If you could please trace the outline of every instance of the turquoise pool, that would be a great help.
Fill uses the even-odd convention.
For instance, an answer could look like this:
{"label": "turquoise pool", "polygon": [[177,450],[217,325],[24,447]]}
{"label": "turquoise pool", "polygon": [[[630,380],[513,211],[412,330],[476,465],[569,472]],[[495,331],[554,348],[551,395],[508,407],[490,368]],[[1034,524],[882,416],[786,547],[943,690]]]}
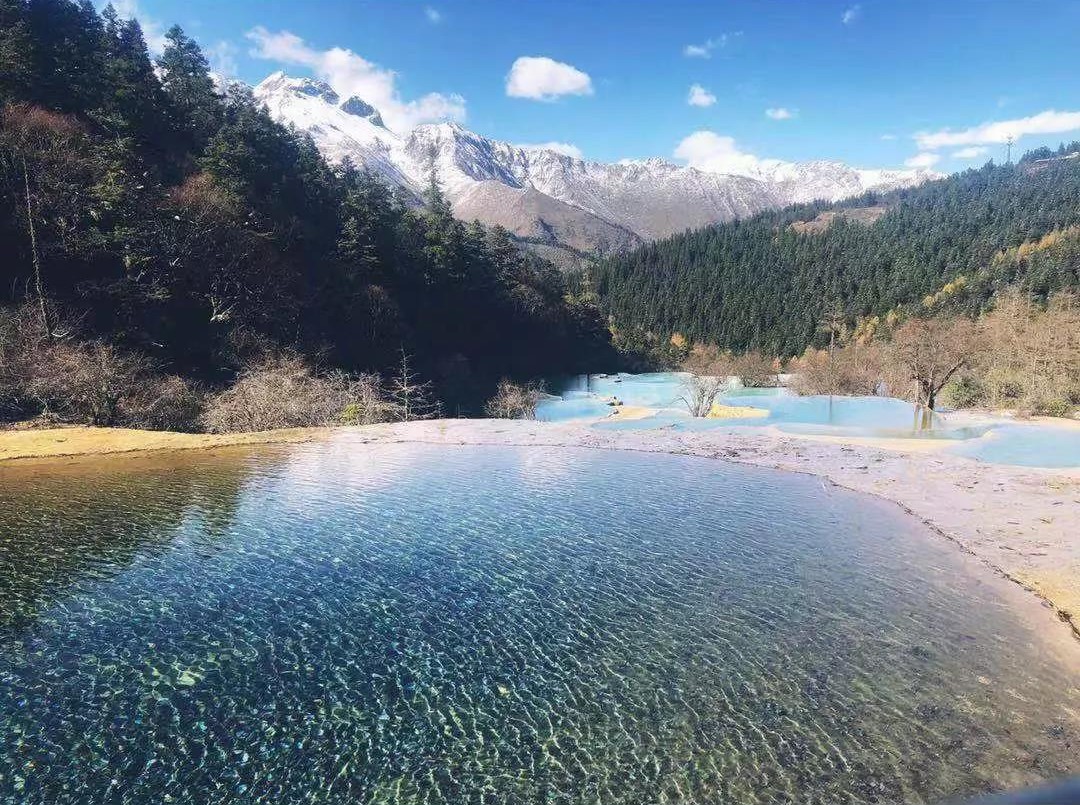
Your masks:
{"label": "turquoise pool", "polygon": [[[716,401],[724,405],[753,407],[767,410],[768,416],[730,419],[702,419],[689,416],[680,398],[686,374],[679,373],[657,373],[640,375],[621,374],[575,378],[567,382],[562,392],[542,401],[537,411],[538,420],[556,422],[583,421],[599,429],[624,430],[672,429],[690,432],[768,426],[793,434],[949,440],[957,443],[946,448],[947,452],[991,463],[1053,468],[1080,467],[1080,429],[984,417],[977,420],[949,412],[938,412],[930,429],[919,429],[912,404],[899,399],[872,396],[854,397],[798,396],[782,388],[731,388]],[[656,413],[643,419],[610,418],[612,398],[628,406],[641,406],[656,409]]]}
{"label": "turquoise pool", "polygon": [[994,463],[1024,466],[1061,468],[1080,468],[1080,428],[1057,427],[1048,425],[1012,424],[995,426],[987,429],[979,437],[948,448],[948,452]]}
{"label": "turquoise pool", "polygon": [[1080,691],[1064,655],[1042,637],[1055,623],[1034,600],[891,506],[802,476],[675,456],[564,449],[369,445],[345,433],[327,443],[221,454],[64,462],[0,470],[0,802],[20,805],[292,803],[791,803],[931,802],[1080,772]]}

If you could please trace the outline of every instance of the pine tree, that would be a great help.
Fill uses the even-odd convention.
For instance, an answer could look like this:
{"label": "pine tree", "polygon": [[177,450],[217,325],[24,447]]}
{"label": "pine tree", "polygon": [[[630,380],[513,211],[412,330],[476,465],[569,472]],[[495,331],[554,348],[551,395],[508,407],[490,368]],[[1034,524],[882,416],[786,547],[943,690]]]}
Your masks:
{"label": "pine tree", "polygon": [[200,153],[219,125],[222,113],[222,106],[213,81],[210,76],[208,62],[195,41],[188,37],[179,26],[174,25],[164,34],[167,44],[157,64],[161,75],[161,85],[177,114],[179,124],[190,140],[192,151]]}
{"label": "pine tree", "polygon": [[0,103],[28,99],[30,90],[31,68],[33,60],[29,21],[28,23],[25,3],[21,0],[0,0],[0,72]]}
{"label": "pine tree", "polygon": [[103,79],[109,89],[103,100],[103,108],[94,116],[116,136],[131,136],[139,148],[152,157],[154,163],[159,164],[164,161],[164,152],[170,147],[166,108],[166,101],[149,56],[141,27],[136,20],[121,21],[110,4],[102,13],[104,22],[103,41],[104,63]]}

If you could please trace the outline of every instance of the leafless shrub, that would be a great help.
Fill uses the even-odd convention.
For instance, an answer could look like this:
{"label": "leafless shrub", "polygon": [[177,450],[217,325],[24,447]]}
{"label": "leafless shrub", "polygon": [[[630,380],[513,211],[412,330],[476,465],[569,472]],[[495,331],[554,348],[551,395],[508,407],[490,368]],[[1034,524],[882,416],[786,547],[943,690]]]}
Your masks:
{"label": "leafless shrub", "polygon": [[730,373],[739,378],[744,387],[770,387],[779,385],[779,366],[776,360],[756,351],[750,351],[735,357]]}
{"label": "leafless shrub", "polygon": [[495,395],[485,404],[485,413],[491,418],[514,419],[531,419],[535,417],[537,405],[543,396],[544,390],[541,384],[518,385],[507,379],[503,379],[499,382]]}
{"label": "leafless shrub", "polygon": [[367,424],[395,417],[395,409],[384,397],[376,375],[351,376],[337,371],[318,376],[299,356],[280,356],[260,363],[244,371],[233,386],[210,398],[201,418],[204,429],[214,433],[258,431],[281,428],[349,424]]}
{"label": "leafless shrub", "polygon": [[18,311],[13,309],[0,309],[0,417],[16,416],[24,406],[24,377],[25,365],[24,334]]}
{"label": "leafless shrub", "polygon": [[53,313],[50,317],[53,327],[46,329],[37,304],[27,304],[17,308],[0,310],[0,416],[44,416],[53,420],[105,426],[124,425],[158,428],[190,428],[197,414],[198,396],[181,378],[161,378],[147,359],[100,341],[83,342],[57,336],[58,332],[72,333],[77,329],[76,322]]}
{"label": "leafless shrub", "polygon": [[690,414],[695,417],[704,417],[709,414],[717,398],[726,386],[735,362],[730,353],[722,351],[712,345],[699,345],[694,346],[683,365],[684,370],[690,373],[683,383],[682,393],[679,398],[687,407]]}
{"label": "leafless shrub", "polygon": [[205,393],[195,384],[177,375],[168,375],[143,384],[122,404],[122,418],[125,424],[145,429],[189,432],[197,430],[205,399]]}
{"label": "leafless shrub", "polygon": [[126,412],[138,407],[137,400],[149,393],[148,389],[160,382],[153,373],[151,363],[142,356],[124,352],[109,344],[97,341],[83,342],[60,341],[41,347],[35,356],[35,364],[26,370],[25,393],[39,404],[43,411],[56,413],[66,420],[101,426],[125,424]]}
{"label": "leafless shrub", "polygon": [[862,344],[854,342],[833,350],[831,356],[828,350],[808,349],[801,357],[794,361],[791,368],[794,376],[790,387],[797,393],[804,395],[872,395],[878,391],[883,377],[881,353],[879,346],[873,343]]}
{"label": "leafless shrub", "polygon": [[37,404],[28,394],[28,383],[36,368],[45,364],[47,348],[54,343],[41,316],[39,304],[28,303],[19,307],[0,309],[0,415],[6,416],[36,413]]}
{"label": "leafless shrub", "polygon": [[378,374],[369,373],[342,378],[347,385],[346,394],[350,401],[343,408],[341,414],[341,423],[347,425],[364,425],[393,420],[397,415],[397,408],[387,397],[381,378]]}

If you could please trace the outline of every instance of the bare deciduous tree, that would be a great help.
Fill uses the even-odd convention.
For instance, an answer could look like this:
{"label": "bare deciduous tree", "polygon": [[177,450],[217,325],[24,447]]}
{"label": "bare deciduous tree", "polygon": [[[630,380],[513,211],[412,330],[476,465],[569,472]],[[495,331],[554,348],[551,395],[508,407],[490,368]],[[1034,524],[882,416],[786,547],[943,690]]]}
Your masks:
{"label": "bare deciduous tree", "polygon": [[683,390],[679,398],[686,406],[691,415],[695,417],[706,417],[712,409],[716,399],[725,388],[732,373],[733,359],[729,353],[723,352],[713,345],[695,345],[683,365],[684,370],[690,373],[683,383]]}
{"label": "bare deciduous tree", "polygon": [[976,325],[968,318],[934,319],[911,319],[894,332],[888,351],[892,363],[903,378],[914,384],[916,405],[924,412],[923,427],[929,426],[939,392],[960,370],[970,363],[980,349]]}
{"label": "bare deciduous tree", "polygon": [[436,418],[440,412],[440,406],[433,396],[431,382],[420,381],[419,375],[411,370],[411,358],[403,348],[400,351],[401,359],[397,371],[389,380],[390,399],[396,407],[396,418],[405,422],[421,419]]}
{"label": "bare deciduous tree", "polygon": [[876,393],[881,382],[883,374],[881,350],[878,344],[872,342],[864,344],[852,342],[831,351],[809,349],[791,365],[794,376],[791,386],[797,393],[807,395],[872,395]]}
{"label": "bare deciduous tree", "polygon": [[731,373],[739,379],[744,387],[769,387],[779,385],[778,376],[778,361],[757,351],[749,351],[735,358],[731,368]]}

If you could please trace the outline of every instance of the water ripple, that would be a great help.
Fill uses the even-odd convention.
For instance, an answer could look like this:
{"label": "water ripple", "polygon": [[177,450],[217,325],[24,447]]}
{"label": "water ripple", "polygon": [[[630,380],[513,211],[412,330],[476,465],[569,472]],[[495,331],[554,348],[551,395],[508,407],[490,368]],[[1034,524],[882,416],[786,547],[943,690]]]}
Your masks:
{"label": "water ripple", "polygon": [[365,446],[344,438],[329,444],[167,463],[119,461],[0,477],[0,728],[0,801],[14,803],[302,802],[423,803],[834,803],[921,802],[1080,771],[1077,680],[1038,641],[1033,625],[1003,605],[1003,582],[974,575],[964,561],[887,505],[823,487],[812,479],[679,457],[537,449]]}

